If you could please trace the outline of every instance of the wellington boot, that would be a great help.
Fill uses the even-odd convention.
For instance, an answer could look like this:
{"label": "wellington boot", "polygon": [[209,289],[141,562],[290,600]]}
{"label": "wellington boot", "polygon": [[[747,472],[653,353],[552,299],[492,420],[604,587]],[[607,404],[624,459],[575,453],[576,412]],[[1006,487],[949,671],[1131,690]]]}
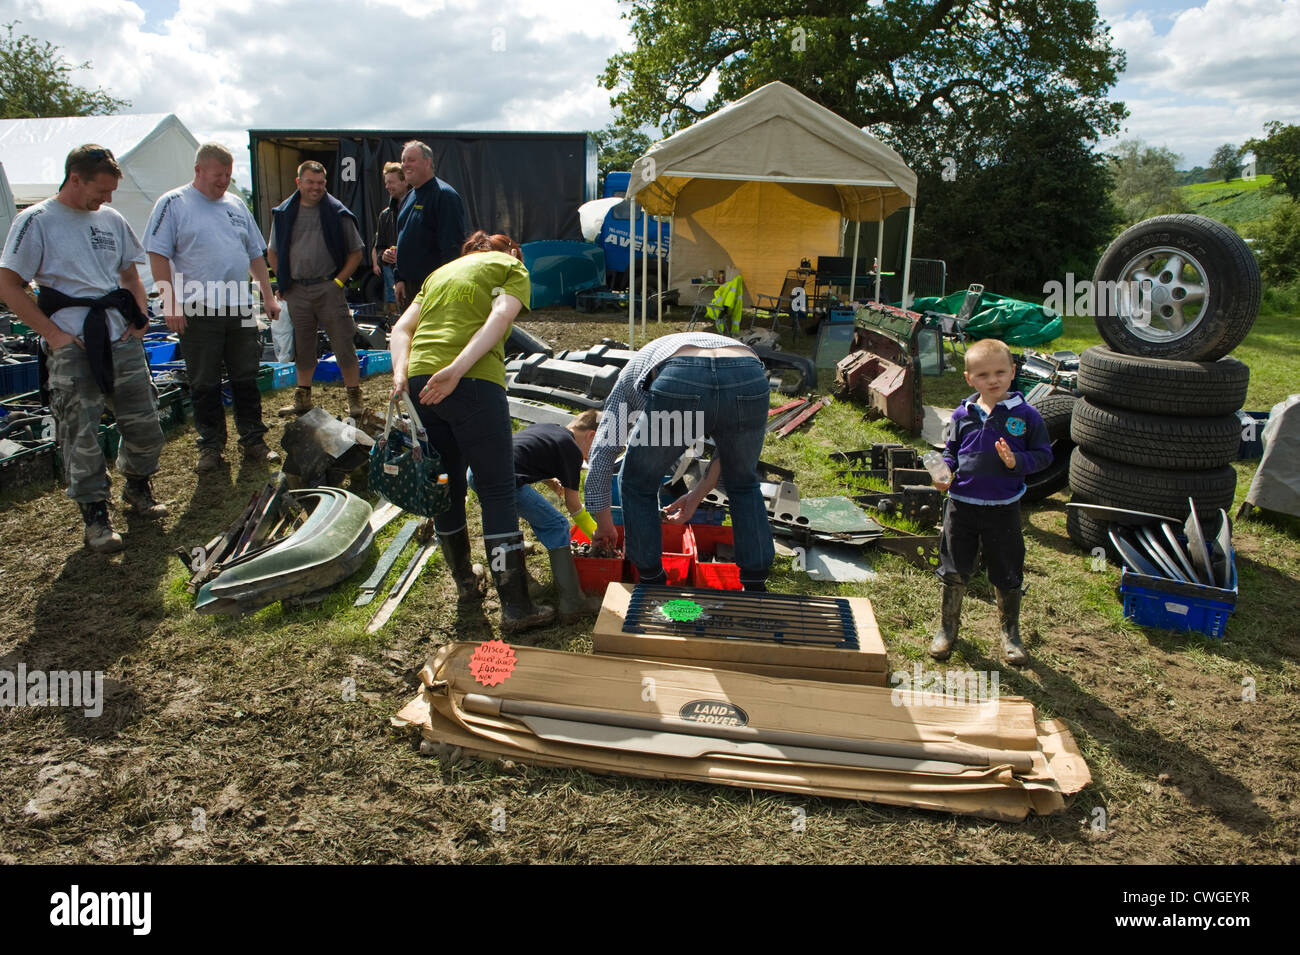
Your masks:
{"label": "wellington boot", "polygon": [[467,604],[481,602],[484,598],[484,591],[482,579],[484,575],[483,566],[472,562],[470,552],[470,541],[467,528],[463,528],[449,534],[437,534],[439,546],[450,569],[457,588],[459,604]]}
{"label": "wellington boot", "polygon": [[932,658],[942,661],[947,660],[958,637],[961,609],[966,585],[960,584],[944,583],[942,597],[941,624],[929,647],[929,653]]}
{"label": "wellington boot", "polygon": [[598,595],[587,596],[581,591],[577,570],[571,549],[567,546],[548,550],[557,600],[557,610],[563,623],[571,623],[581,618],[599,612],[602,601]]}
{"label": "wellington boot", "polygon": [[360,387],[349,387],[346,389],[348,405],[348,416],[355,421],[359,421],[365,413],[365,406]]}
{"label": "wellington boot", "polygon": [[1021,641],[1019,630],[1019,616],[1022,597],[1021,589],[1004,590],[1000,588],[996,591],[1004,656],[1007,663],[1021,668],[1030,662],[1030,658]]}
{"label": "wellington boot", "polygon": [[[490,548],[490,565],[492,575],[501,604],[501,629],[503,633],[514,633],[550,624],[555,618],[555,610],[550,606],[533,603],[527,592],[525,559],[522,533],[508,537],[496,539],[494,548]],[[495,547],[501,548],[500,554],[492,553]]]}
{"label": "wellington boot", "polygon": [[312,410],[311,386],[296,386],[292,404],[281,409],[277,414],[281,417],[297,417]]}
{"label": "wellington boot", "polygon": [[79,505],[85,525],[84,541],[87,547],[98,553],[116,553],[124,549],[124,540],[113,529],[109,520],[106,501],[99,501],[91,503]]}

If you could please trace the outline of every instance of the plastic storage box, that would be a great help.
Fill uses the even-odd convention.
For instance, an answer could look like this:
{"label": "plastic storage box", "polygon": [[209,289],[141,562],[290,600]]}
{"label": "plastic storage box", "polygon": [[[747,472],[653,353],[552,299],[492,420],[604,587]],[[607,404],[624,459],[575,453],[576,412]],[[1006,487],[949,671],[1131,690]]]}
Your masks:
{"label": "plastic storage box", "polygon": [[729,590],[741,590],[738,564],[727,562],[705,561],[705,557],[711,558],[716,554],[719,543],[734,546],[733,527],[698,524],[689,525],[695,545],[695,560],[692,576],[692,585],[698,588]]}
{"label": "plastic storage box", "polygon": [[[661,528],[662,534],[662,546],[661,559],[667,578],[667,586],[689,586],[695,564],[695,542],[689,525],[663,524]],[[633,582],[640,580],[636,568],[631,566]]]}
{"label": "plastic storage box", "polygon": [[1223,638],[1228,618],[1234,611],[1238,596],[1238,583],[1234,552],[1230,558],[1229,589],[1182,583],[1166,578],[1154,578],[1132,572],[1126,567],[1122,570],[1120,588],[1124,616],[1143,626],[1186,631],[1196,631],[1215,638]]}
{"label": "plastic storage box", "polygon": [[[580,589],[585,593],[604,595],[609,583],[624,581],[627,572],[626,561],[622,555],[624,551],[624,530],[620,525],[617,529],[617,539],[620,556],[615,558],[598,558],[574,556],[574,562],[577,570]],[[589,543],[587,536],[575,526],[571,531],[571,541],[575,544]]]}

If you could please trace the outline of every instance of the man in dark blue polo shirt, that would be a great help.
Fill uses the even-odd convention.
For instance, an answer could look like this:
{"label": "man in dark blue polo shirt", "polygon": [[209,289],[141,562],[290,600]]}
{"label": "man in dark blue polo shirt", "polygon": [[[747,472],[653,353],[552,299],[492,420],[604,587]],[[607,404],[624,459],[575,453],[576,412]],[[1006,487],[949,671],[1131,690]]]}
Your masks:
{"label": "man in dark blue polo shirt", "polygon": [[394,288],[400,309],[404,308],[418,292],[429,274],[460,255],[461,245],[470,232],[463,201],[454,188],[434,175],[432,150],[423,142],[413,140],[405,144],[401,158],[403,174],[410,189],[398,213],[397,224],[398,232]]}

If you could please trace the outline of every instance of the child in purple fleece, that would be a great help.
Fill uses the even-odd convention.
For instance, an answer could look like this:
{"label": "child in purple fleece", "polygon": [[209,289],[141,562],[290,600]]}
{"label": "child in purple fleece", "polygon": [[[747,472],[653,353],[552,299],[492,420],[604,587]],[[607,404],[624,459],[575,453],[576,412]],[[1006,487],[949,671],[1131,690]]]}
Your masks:
{"label": "child in purple fleece", "polygon": [[970,346],[965,357],[965,380],[978,391],[953,412],[943,458],[954,473],[949,483],[935,482],[937,488],[950,492],[944,513],[938,574],[944,585],[941,625],[928,650],[937,661],[947,659],[956,640],[965,588],[981,548],[997,598],[1006,663],[1021,667],[1029,662],[1018,628],[1025,549],[1021,527],[1019,500],[1026,490],[1025,476],[1047,467],[1052,460],[1049,435],[1040,415],[1019,393],[1009,391],[1016,370],[1009,348],[997,339],[984,339]]}

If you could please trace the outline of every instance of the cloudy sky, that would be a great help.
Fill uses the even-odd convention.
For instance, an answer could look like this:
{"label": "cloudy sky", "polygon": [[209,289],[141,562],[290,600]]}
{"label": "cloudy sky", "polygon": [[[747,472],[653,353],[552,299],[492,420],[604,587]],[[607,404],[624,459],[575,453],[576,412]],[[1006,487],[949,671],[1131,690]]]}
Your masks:
{"label": "cloudy sky", "polygon": [[[254,0],[0,0],[0,24],[20,19],[18,30],[58,44],[71,61],[93,60],[93,72],[82,79],[131,101],[131,112],[175,112],[200,140],[215,138],[237,149],[236,179],[247,186],[247,129],[303,127],[560,130],[600,129],[612,117],[608,93],[595,80],[610,54],[630,44],[617,0]],[[1132,111],[1125,133],[1168,147],[1183,156],[1183,166],[1205,165],[1214,146],[1260,134],[1265,120],[1300,121],[1300,0],[1100,0],[1099,8],[1128,57],[1128,69],[1112,94]]]}

